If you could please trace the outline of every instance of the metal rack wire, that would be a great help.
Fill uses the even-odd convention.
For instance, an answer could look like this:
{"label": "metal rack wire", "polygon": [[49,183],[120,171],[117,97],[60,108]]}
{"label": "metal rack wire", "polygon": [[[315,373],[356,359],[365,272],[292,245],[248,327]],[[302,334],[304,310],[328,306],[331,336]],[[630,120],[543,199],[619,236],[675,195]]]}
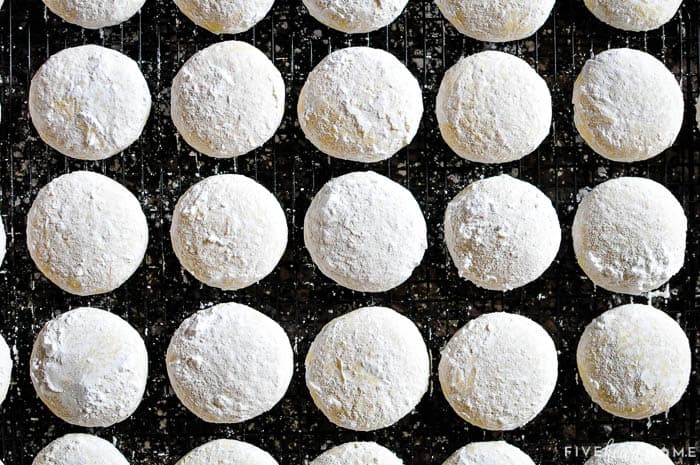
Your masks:
{"label": "metal rack wire", "polygon": [[[83,431],[55,419],[36,398],[29,379],[27,362],[35,334],[51,316],[81,304],[111,310],[127,319],[144,334],[151,357],[150,378],[145,400],[135,415],[124,423],[92,432],[114,441],[134,465],[171,464],[190,449],[212,438],[231,437],[249,441],[269,450],[282,464],[299,465],[333,444],[355,439],[374,440],[392,449],[410,465],[440,464],[451,452],[469,441],[502,438],[520,446],[542,464],[582,464],[586,450],[572,448],[606,444],[610,440],[644,440],[682,452],[676,463],[697,463],[699,386],[695,369],[687,394],[668,416],[633,422],[615,418],[594,407],[576,379],[574,348],[584,325],[603,310],[631,300],[593,287],[578,269],[571,249],[570,228],[580,190],[621,174],[647,176],[663,183],[684,203],[690,226],[686,267],[670,282],[668,299],[654,298],[653,303],[676,317],[689,336],[695,355],[698,350],[700,290],[698,279],[700,146],[694,120],[693,99],[699,94],[700,8],[696,0],[688,0],[671,23],[651,33],[621,33],[601,24],[587,12],[579,0],[560,0],[548,22],[533,38],[508,44],[484,44],[458,35],[429,0],[411,0],[405,13],[392,26],[371,34],[349,36],[329,30],[309,17],[299,0],[278,0],[271,14],[253,30],[235,37],[263,49],[281,71],[288,85],[287,113],[276,138],[254,153],[236,160],[214,160],[194,154],[177,136],[169,117],[169,85],[180,66],[196,51],[223,38],[194,27],[169,0],[148,0],[141,14],[121,26],[91,32],[66,24],[45,10],[40,0],[7,0],[0,13],[0,102],[3,108],[0,129],[0,209],[8,235],[8,253],[0,273],[0,331],[14,348],[15,380],[0,415],[0,454],[6,465],[28,465],[37,451],[52,439],[68,432]],[[421,327],[436,366],[440,348],[459,326],[480,313],[501,310],[522,313],[545,325],[560,349],[560,380],[546,411],[526,427],[509,433],[488,433],[467,425],[451,411],[441,395],[434,372],[431,390],[415,412],[393,427],[374,433],[354,433],[334,427],[314,408],[303,383],[303,358],[314,335],[331,317],[368,304],[388,305],[411,317]],[[206,425],[184,410],[169,389],[163,360],[169,337],[183,319],[203,306],[229,300],[250,304],[279,321],[291,335],[296,351],[296,373],[287,397],[268,414],[240,425]],[[84,168],[108,174],[138,194],[149,219],[151,237],[145,263],[126,285],[109,295],[85,298],[67,295],[39,275],[25,248],[25,215],[38,189],[60,173]],[[359,169],[373,169],[409,187],[420,203],[428,222],[430,247],[421,266],[404,286],[384,294],[366,295],[339,288],[315,270],[303,246],[301,223],[311,197],[329,177]],[[390,160],[374,165],[361,165],[323,157],[304,138],[296,122],[295,100],[307,74],[329,51],[354,44],[385,48],[406,63],[424,87],[426,112],[416,141]],[[27,117],[26,93],[31,77],[47,57],[65,47],[95,42],[122,51],[140,63],[152,90],[154,109],[142,139],[119,156],[95,164],[66,159],[46,147],[37,137]],[[171,212],[179,195],[198,179],[218,172],[236,172],[256,178],[276,194],[285,209],[290,226],[290,246],[279,268],[260,284],[236,293],[203,287],[181,270],[170,248],[168,232]],[[482,291],[458,278],[443,247],[441,220],[446,202],[470,181],[504,171],[536,184],[554,200],[565,232],[557,262],[536,282],[508,294]],[[434,115],[434,101],[441,76],[459,57],[487,48],[503,49],[528,61],[547,81],[553,94],[554,122],[550,136],[535,153],[516,163],[485,167],[458,159],[441,140]],[[661,59],[679,78],[686,96],[686,119],[677,143],[663,155],[647,162],[630,165],[609,162],[593,154],[577,135],[572,123],[570,99],[572,84],[584,61],[595,52],[622,45],[642,49]]]}

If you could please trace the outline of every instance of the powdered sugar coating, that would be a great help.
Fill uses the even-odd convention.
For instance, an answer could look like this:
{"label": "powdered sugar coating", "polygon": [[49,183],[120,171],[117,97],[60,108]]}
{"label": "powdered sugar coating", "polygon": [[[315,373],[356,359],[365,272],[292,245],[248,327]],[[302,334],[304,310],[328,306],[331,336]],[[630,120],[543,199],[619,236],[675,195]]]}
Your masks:
{"label": "powdered sugar coating", "polygon": [[412,141],[417,132],[423,112],[421,87],[408,69],[391,54],[382,50],[366,47],[350,47],[333,52],[322,60],[310,73],[301,91],[297,108],[300,125],[305,135],[320,151],[337,158],[363,162],[376,162],[389,158]]}
{"label": "powdered sugar coating", "polygon": [[575,125],[582,137],[595,152],[613,161],[632,162],[649,159],[661,153],[673,144],[681,128],[684,111],[684,101],[681,89],[673,74],[658,60],[644,51],[622,48],[603,51],[586,62],[574,85],[573,100]]}
{"label": "powdered sugar coating", "polygon": [[144,256],[148,240],[148,228],[145,216],[137,199],[122,185],[101,174],[84,171],[77,171],[57,177],[40,190],[29,211],[27,218],[27,245],[31,256],[38,269],[50,280],[66,292],[84,296],[110,292],[123,284],[136,271]]}
{"label": "powdered sugar coating", "polygon": [[259,312],[247,306],[233,303],[223,303],[198,312],[185,320],[173,335],[168,348],[166,360],[168,375],[175,393],[184,405],[196,415],[205,421],[213,423],[236,423],[245,421],[268,411],[282,399],[292,378],[293,370],[293,351],[286,333],[276,322]]}
{"label": "powdered sugar coating", "polygon": [[347,33],[368,33],[389,25],[401,14],[409,0],[384,0],[380,1],[372,0],[304,0],[304,4],[312,16],[325,25],[334,29]]}
{"label": "powdered sugar coating", "polygon": [[356,431],[371,431],[387,427],[397,422],[413,410],[427,390],[430,372],[430,362],[427,349],[420,333],[412,321],[391,309],[383,307],[367,307],[350,312],[329,322],[315,338],[306,357],[306,383],[315,404],[332,423]]}
{"label": "powdered sugar coating", "polygon": [[5,401],[10,386],[13,364],[10,349],[5,340],[1,335],[0,337],[0,404]]}
{"label": "powdered sugar coating", "polygon": [[109,442],[96,436],[85,434],[68,434],[51,442],[38,453],[34,460],[32,465],[129,465],[129,463],[123,455]]}
{"label": "powdered sugar coating", "polygon": [[532,459],[520,449],[503,441],[486,441],[482,442],[472,442],[454,452],[442,465],[535,465]]}
{"label": "powdered sugar coating", "polygon": [[185,63],[174,79],[171,91],[171,115],[178,132],[189,145],[208,156],[219,158],[229,158],[243,155],[261,146],[274,135],[282,120],[285,102],[285,85],[281,75],[272,62],[258,49],[246,43],[238,41],[225,41],[210,46],[198,52]]}
{"label": "powdered sugar coating", "polygon": [[676,321],[663,312],[648,305],[628,304],[607,311],[592,321],[586,328],[579,342],[577,350],[577,361],[580,377],[586,390],[594,402],[611,414],[630,419],[641,419],[665,412],[680,400],[688,385],[691,367],[691,353],[688,338]]}
{"label": "powdered sugar coating", "polygon": [[126,21],[136,14],[144,4],[146,0],[43,0],[46,6],[55,14],[70,23],[75,24],[88,29],[97,29],[105,27],[114,26]]}
{"label": "powdered sugar coating", "polygon": [[197,25],[217,34],[236,34],[247,31],[263,19],[272,7],[274,0],[175,0],[176,5],[185,15]]}
{"label": "powdered sugar coating", "polygon": [[610,444],[597,453],[590,457],[585,463],[585,465],[671,465],[674,463],[664,451],[650,444],[636,441],[631,441],[627,442],[615,443]]}
{"label": "powdered sugar coating", "polygon": [[322,273],[344,287],[363,292],[383,292],[400,285],[410,277],[414,269],[420,262],[427,247],[427,227],[419,206],[409,191],[391,180],[373,172],[353,172],[331,180],[323,186],[313,199],[304,219],[304,240],[311,257]]}
{"label": "powdered sugar coating", "polygon": [[442,137],[459,156],[471,161],[485,163],[503,163],[519,159],[533,152],[542,142],[549,132],[552,115],[551,95],[545,81],[523,60],[507,53],[495,51],[486,51],[463,58],[446,72],[439,89],[436,105],[436,113]]}
{"label": "powdered sugar coating", "polygon": [[460,329],[450,340],[442,351],[439,366],[439,378],[443,394],[457,414],[466,421],[485,430],[503,431],[512,430],[526,424],[538,415],[545,406],[552,394],[556,385],[558,365],[556,348],[550,336],[540,325],[523,316],[505,313],[489,313],[472,320]]}
{"label": "powdered sugar coating", "polygon": [[272,272],[286,249],[288,230],[284,212],[275,197],[265,188],[253,180],[242,175],[226,174],[209,177],[192,186],[178,201],[174,211],[170,232],[173,249],[183,267],[207,285],[227,290],[241,289],[257,282]]}
{"label": "powdered sugar coating", "polygon": [[590,279],[597,285],[613,292],[637,295],[653,290],[664,284],[682,268],[684,262],[687,222],[682,206],[664,186],[649,179],[633,177],[623,177],[607,181],[597,186],[584,197],[577,210],[572,227],[573,245],[579,265]]}
{"label": "powdered sugar coating", "polygon": [[374,442],[349,442],[334,447],[326,451],[310,462],[310,465],[366,465],[370,464],[385,465],[403,465],[403,461],[396,456],[392,451]]}
{"label": "powdered sugar coating", "polygon": [[535,33],[545,22],[549,16],[555,2],[554,0],[436,0],[437,5],[444,16],[459,32],[477,40],[492,42],[503,42],[523,39]]}
{"label": "powdered sugar coating", "polygon": [[445,239],[450,254],[460,276],[485,289],[507,291],[524,285],[537,279],[551,264],[558,252],[561,240],[561,232],[558,217],[549,198],[533,185],[506,175],[501,175],[474,182],[461,191],[447,206],[444,223]]}
{"label": "powdered sugar coating", "polygon": [[53,413],[68,423],[86,427],[106,427],[125,420],[136,410],[144,394],[148,370],[148,356],[144,342],[136,330],[119,317],[109,312],[93,308],[82,307],[67,312],[48,322],[39,333],[35,341],[30,361],[30,373],[33,384],[39,397]]}
{"label": "powdered sugar coating", "polygon": [[3,223],[1,219],[0,222],[0,266],[4,261],[7,249],[6,244],[6,231]]}
{"label": "powdered sugar coating", "polygon": [[29,110],[32,121],[42,140],[64,155],[83,160],[102,160],[123,151],[139,138],[147,121],[151,107],[151,99],[148,85],[136,62],[117,51],[94,45],[87,45],[65,49],[51,56],[38,71],[32,80],[29,92]]}
{"label": "powdered sugar coating", "polygon": [[598,19],[613,27],[628,31],[649,31],[660,27],[671,20],[681,5],[682,0],[584,0],[585,5]]}
{"label": "powdered sugar coating", "polygon": [[192,450],[178,461],[175,465],[211,465],[215,464],[228,465],[278,465],[278,462],[267,452],[251,444],[240,441],[227,439],[218,439],[207,443]]}

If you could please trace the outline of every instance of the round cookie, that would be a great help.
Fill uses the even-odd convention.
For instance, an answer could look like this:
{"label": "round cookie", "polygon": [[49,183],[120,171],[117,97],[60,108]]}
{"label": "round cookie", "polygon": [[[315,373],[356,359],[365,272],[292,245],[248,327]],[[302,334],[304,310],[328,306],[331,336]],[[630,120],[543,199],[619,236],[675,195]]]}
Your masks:
{"label": "round cookie", "polygon": [[374,442],[358,442],[345,443],[334,447],[326,451],[310,462],[310,465],[366,465],[370,464],[393,465],[403,465],[403,461],[399,458],[390,450]]}
{"label": "round cookie", "polygon": [[336,51],[327,56],[311,71],[300,93],[297,109],[300,125],[307,139],[323,153],[341,159],[370,163],[387,159],[409,144],[417,132],[423,112],[421,87],[408,69],[391,54],[382,50],[365,47],[351,47]]}
{"label": "round cookie", "polygon": [[503,291],[511,290],[534,281],[551,265],[559,250],[561,233],[558,217],[549,198],[533,185],[505,175],[479,180],[469,185],[450,201],[445,212],[444,230],[447,247],[460,276],[485,289]]}
{"label": "round cookie", "polygon": [[70,424],[86,427],[106,427],[120,422],[131,416],[141,402],[146,386],[148,370],[148,356],[144,341],[136,330],[121,318],[107,311],[86,307],[81,307],[62,314],[47,323],[36,337],[30,361],[30,375],[38,396],[54,414]]}
{"label": "round cookie", "polygon": [[175,0],[176,4],[183,14],[197,25],[217,34],[237,34],[249,30],[263,19],[272,7],[274,0]]}
{"label": "round cookie", "polygon": [[5,340],[1,335],[0,337],[0,405],[6,399],[11,382],[11,378],[13,366],[13,363],[10,349]]}
{"label": "round cookie", "polygon": [[671,20],[681,5],[682,0],[649,0],[641,1],[619,0],[584,0],[585,4],[592,14],[600,20],[613,27],[628,31],[649,31],[660,27]]}
{"label": "round cookie", "polygon": [[29,94],[29,110],[32,122],[43,141],[63,155],[82,160],[102,160],[123,151],[139,138],[147,121],[151,107],[151,97],[147,83],[136,62],[119,52],[96,45],[87,45],[66,49],[51,56],[40,68],[32,79]]}
{"label": "round cookie", "polygon": [[537,416],[546,405],[554,390],[558,372],[557,351],[549,334],[537,323],[520,315],[505,313],[489,313],[474,319],[458,330],[442,351],[439,366],[439,379],[443,394],[456,413],[467,422],[486,430],[506,431],[521,427]]}
{"label": "round cookie", "polygon": [[483,442],[472,442],[454,452],[449,458],[444,461],[442,465],[535,465],[533,461],[528,455],[518,448],[503,441],[485,441]]}
{"label": "round cookie", "polygon": [[43,0],[44,4],[55,14],[60,17],[65,21],[82,27],[88,29],[97,29],[117,25],[128,20],[138,12],[144,4],[146,0]]}
{"label": "round cookie", "polygon": [[226,439],[217,439],[204,444],[192,450],[178,461],[175,465],[204,465],[223,464],[268,465],[278,465],[278,462],[267,452],[251,444],[241,441]]}
{"label": "round cookie", "polygon": [[436,105],[436,114],[442,136],[451,149],[461,157],[471,161],[483,163],[503,163],[517,160],[533,152],[542,142],[549,132],[552,115],[552,101],[546,82],[523,60],[507,53],[495,51],[486,51],[463,58],[446,72],[439,89]]}
{"label": "round cookie", "polygon": [[185,63],[174,79],[171,92],[171,115],[178,132],[188,144],[201,153],[215,158],[231,158],[246,154],[261,146],[273,136],[282,121],[285,103],[285,85],[281,75],[272,62],[258,49],[246,43],[238,41],[225,41],[210,46],[198,52]]}
{"label": "round cookie", "polygon": [[637,50],[622,48],[605,51],[586,61],[574,85],[573,100],[575,125],[581,136],[596,153],[611,160],[621,162],[634,162],[649,159],[661,153],[673,144],[681,128],[684,111],[684,103],[682,91],[674,76],[659,60],[644,52]]}
{"label": "round cookie", "polygon": [[304,241],[313,261],[323,274],[346,288],[364,292],[383,292],[398,286],[408,279],[421,261],[427,246],[427,227],[419,206],[409,191],[391,180],[373,172],[354,172],[332,179],[326,183],[316,195],[306,213],[304,221]]}
{"label": "round cookie", "polygon": [[427,391],[430,372],[429,354],[419,331],[412,321],[391,309],[383,307],[367,307],[356,310],[334,319],[326,325],[313,341],[306,358],[306,383],[315,404],[331,422],[339,426],[357,431],[371,431],[387,427],[395,423],[412,411]]}
{"label": "round cookie", "polygon": [[633,441],[628,442],[612,443],[590,457],[585,463],[585,465],[671,465],[674,463],[664,451],[648,443]]}
{"label": "round cookie", "polygon": [[519,40],[533,35],[545,22],[549,16],[555,2],[554,0],[436,0],[437,5],[444,16],[458,31],[467,36],[481,41],[492,42],[502,42]]}
{"label": "round cookie", "polygon": [[109,442],[96,436],[85,434],[68,434],[53,441],[41,450],[35,458],[31,465],[130,465],[125,457]]}
{"label": "round cookie", "polygon": [[687,222],[682,206],[664,186],[649,179],[633,177],[623,177],[607,181],[597,186],[584,197],[577,210],[572,227],[573,245],[579,265],[594,284],[610,291],[627,294],[639,295],[657,288],[665,283],[680,270],[684,263]]}
{"label": "round cookie", "polygon": [[641,419],[665,412],[680,400],[688,385],[691,367],[691,353],[688,338],[676,321],[663,312],[648,305],[626,304],[607,311],[592,321],[586,328],[579,342],[577,350],[577,361],[580,377],[586,390],[596,404],[611,414],[629,419]]}
{"label": "round cookie", "polygon": [[173,249],[182,266],[199,280],[207,285],[227,290],[237,290],[258,282],[274,270],[286,248],[288,231],[284,212],[275,197],[264,187],[248,177],[232,174],[210,176],[190,187],[178,201],[174,210],[170,232]]}
{"label": "round cookie", "polygon": [[169,379],[177,396],[188,409],[203,420],[212,423],[239,423],[255,417],[271,409],[282,399],[290,383],[293,372],[293,351],[286,333],[276,322],[259,312],[247,306],[234,303],[223,303],[198,312],[185,320],[173,335],[167,351],[166,362]]}
{"label": "round cookie", "polygon": [[57,177],[40,190],[29,211],[27,218],[27,245],[31,256],[38,269],[50,280],[66,292],[84,296],[109,292],[121,286],[136,270],[144,257],[148,240],[148,226],[139,202],[125,187],[105,176],[87,171],[77,171]]}
{"label": "round cookie", "polygon": [[326,26],[347,33],[368,33],[389,25],[399,16],[406,6],[409,0],[383,0],[379,2],[375,0],[302,0],[313,17]]}

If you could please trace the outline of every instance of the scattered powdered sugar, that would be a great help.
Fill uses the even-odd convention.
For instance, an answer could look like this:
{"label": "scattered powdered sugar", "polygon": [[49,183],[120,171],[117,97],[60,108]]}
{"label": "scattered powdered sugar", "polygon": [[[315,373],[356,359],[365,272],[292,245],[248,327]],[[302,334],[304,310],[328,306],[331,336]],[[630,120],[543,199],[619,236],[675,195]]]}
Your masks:
{"label": "scattered powdered sugar", "polygon": [[575,215],[572,230],[574,248],[579,264],[588,277],[597,285],[614,292],[639,295],[657,288],[666,282],[681,269],[684,263],[687,221],[682,207],[673,194],[660,184],[645,178],[623,177],[607,181],[597,186],[584,197]]}
{"label": "scattered powdered sugar", "polygon": [[557,353],[554,343],[548,333],[537,323],[520,315],[505,313],[489,313],[472,320],[460,329],[450,340],[442,352],[439,367],[439,378],[443,393],[455,412],[467,422],[487,430],[506,431],[521,427],[533,419],[544,408],[555,388],[558,371]]}
{"label": "scattered powdered sugar", "polygon": [[545,23],[554,5],[555,0],[436,0],[437,5],[442,13],[459,32],[475,39],[488,42],[503,42],[523,39],[533,34]]}
{"label": "scattered powdered sugar", "polygon": [[442,465],[535,465],[533,461],[528,455],[518,448],[503,441],[485,441],[483,442],[472,442],[454,452],[449,458],[444,461]]}
{"label": "scattered powdered sugar", "polygon": [[42,66],[32,80],[29,92],[29,109],[32,121],[42,139],[54,149],[67,156],[84,160],[101,160],[121,152],[139,138],[147,121],[151,107],[151,99],[147,83],[136,62],[119,52],[96,45],[86,45],[66,49],[50,57]]}
{"label": "scattered powdered sugar", "polygon": [[300,125],[307,138],[321,151],[336,158],[365,162],[376,162],[389,158],[412,141],[417,132],[423,112],[421,87],[408,69],[391,54],[382,50],[366,47],[352,47],[336,51],[325,57],[310,73],[300,93],[297,110]]}
{"label": "scattered powdered sugar", "polygon": [[410,277],[414,269],[420,262],[427,247],[427,227],[418,203],[407,189],[385,177],[373,172],[354,172],[333,179],[324,185],[314,198],[306,214],[304,222],[304,240],[311,257],[322,273],[346,288],[364,292],[383,292],[398,286]]}
{"label": "scattered powdered sugar", "polygon": [[585,465],[671,465],[674,463],[664,451],[648,443],[635,441],[612,443],[590,457],[585,463]]}
{"label": "scattered powdered sugar", "polygon": [[227,290],[234,290],[246,287],[264,278],[275,268],[286,248],[288,231],[284,212],[275,197],[265,188],[253,180],[242,175],[227,174],[209,177],[193,186],[179,199],[174,211],[170,232],[173,249],[183,267],[207,285]]}
{"label": "scattered powdered sugar", "polygon": [[30,360],[30,372],[32,381],[39,397],[53,413],[68,423],[86,427],[106,427],[125,420],[134,412],[140,403],[146,387],[148,368],[148,356],[144,342],[136,330],[119,317],[106,311],[93,308],[82,307],[67,312],[48,322],[37,336]]}
{"label": "scattered powdered sugar", "polygon": [[171,92],[171,116],[178,131],[189,145],[208,156],[223,158],[230,158],[245,154],[261,146],[274,135],[282,120],[285,103],[285,85],[281,75],[272,62],[258,49],[244,42],[236,41],[225,41],[210,46],[198,52],[185,63],[174,79]]}
{"label": "scattered powdered sugar", "polygon": [[524,60],[506,53],[495,51],[486,51],[463,58],[446,72],[437,95],[436,114],[442,136],[449,146],[460,156],[471,161],[486,163],[503,163],[519,159],[533,152],[542,142],[549,132],[552,115],[551,97],[546,83]]}
{"label": "scattered powdered sugar", "polygon": [[182,12],[197,25],[215,33],[224,34],[236,34],[247,31],[263,19],[273,5],[274,0],[175,0],[175,3]]}
{"label": "scattered powdered sugar", "polygon": [[627,304],[607,311],[592,321],[586,328],[580,340],[577,351],[577,362],[580,376],[584,386],[594,402],[601,406],[605,411],[624,418],[641,419],[665,412],[681,398],[688,384],[691,366],[691,354],[688,338],[678,323],[663,312],[647,305],[637,304]]}
{"label": "scattered powdered sugar", "polygon": [[136,14],[144,4],[146,0],[43,0],[45,5],[55,14],[59,16],[64,20],[70,23],[75,24],[88,29],[97,29],[117,25],[127,20]]}
{"label": "scattered powdered sugar", "polygon": [[89,465],[93,464],[108,465],[129,465],[129,463],[123,455],[111,444],[107,441],[96,436],[85,434],[68,434],[53,441],[40,451],[31,465]]}
{"label": "scattered powdered sugar", "polygon": [[684,101],[681,89],[674,76],[661,61],[643,51],[623,48],[604,51],[586,62],[574,85],[573,97],[575,125],[584,140],[595,152],[611,160],[623,162],[633,162],[649,159],[659,154],[672,145],[681,129],[684,111]]}
{"label": "scattered powdered sugar", "polygon": [[122,185],[103,175],[85,171],[77,171],[56,178],[40,190],[27,216],[27,246],[36,266],[47,278],[67,292],[79,295],[91,295],[109,292],[123,284],[136,270],[144,257],[148,240],[148,227],[145,216],[137,199]]}
{"label": "scattered powdered sugar", "polygon": [[327,324],[315,338],[306,357],[306,384],[316,405],[330,421],[339,426],[358,431],[372,431],[390,426],[411,412],[427,391],[430,372],[430,363],[428,351],[420,333],[412,321],[391,309],[383,307],[365,307],[336,318]]}
{"label": "scattered powdered sugar", "polygon": [[191,451],[179,460],[175,465],[206,465],[223,464],[268,465],[278,465],[278,462],[267,452],[251,444],[240,441],[228,439],[218,439],[207,443],[196,448]]}
{"label": "scattered powdered sugar", "polygon": [[366,465],[370,464],[385,465],[403,465],[403,461],[399,458],[390,450],[374,442],[349,442],[334,447],[323,453],[310,462],[310,465]]}
{"label": "scattered powdered sugar", "polygon": [[672,19],[683,0],[647,0],[630,2],[630,0],[584,0],[585,5],[598,19],[613,27],[628,31],[646,31],[658,28]]}
{"label": "scattered powdered sugar", "polygon": [[304,4],[311,15],[326,26],[348,33],[367,33],[379,29],[392,23],[401,13],[409,0],[304,0]]}
{"label": "scattered powdered sugar", "polygon": [[551,264],[558,252],[561,240],[561,232],[558,217],[549,198],[533,185],[506,175],[501,175],[474,182],[461,191],[448,205],[445,214],[444,228],[447,247],[460,275],[482,288],[505,291],[522,286],[538,278]]}
{"label": "scattered powdered sugar", "polygon": [[269,410],[282,399],[291,380],[294,368],[292,347],[286,333],[276,322],[259,312],[247,306],[233,303],[223,303],[198,312],[184,321],[172,337],[167,352],[167,370],[173,389],[183,404],[198,417],[210,423],[236,423],[246,421]]}

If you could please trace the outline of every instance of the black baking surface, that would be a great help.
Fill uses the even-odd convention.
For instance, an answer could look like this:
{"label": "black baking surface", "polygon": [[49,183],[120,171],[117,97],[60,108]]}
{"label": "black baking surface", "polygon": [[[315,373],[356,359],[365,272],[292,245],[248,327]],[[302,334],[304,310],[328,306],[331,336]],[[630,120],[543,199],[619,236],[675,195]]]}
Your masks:
{"label": "black baking surface", "polygon": [[[299,0],[277,0],[272,12],[253,30],[236,36],[217,36],[195,26],[178,11],[172,0],[147,0],[142,13],[120,26],[92,32],[67,24],[46,10],[40,0],[6,0],[0,12],[0,96],[3,114],[0,129],[0,209],[8,237],[8,252],[0,274],[0,331],[13,349],[15,365],[12,388],[0,414],[0,453],[6,465],[28,465],[44,444],[68,432],[91,432],[114,442],[133,465],[172,464],[190,449],[212,439],[228,437],[248,441],[269,451],[283,465],[301,465],[332,445],[352,440],[374,440],[396,452],[409,465],[440,464],[451,452],[473,440],[505,439],[527,451],[541,464],[582,464],[586,447],[624,440],[643,440],[675,451],[674,462],[695,464],[699,439],[697,365],[699,296],[698,255],[700,148],[693,103],[698,91],[700,6],[697,0],[688,0],[669,24],[651,33],[624,33],[597,22],[579,0],[559,0],[545,26],[533,38],[506,44],[486,44],[459,35],[430,1],[410,0],[407,10],[390,27],[374,33],[352,36],[329,30],[310,17]],[[629,301],[646,302],[648,297],[632,298],[596,289],[577,267],[571,244],[570,227],[578,200],[585,189],[617,175],[643,175],[663,183],[681,200],[690,221],[686,265],[670,283],[668,297],[656,296],[652,302],[678,320],[689,336],[694,355],[694,368],[687,394],[670,412],[647,421],[630,421],[613,417],[594,406],[576,378],[575,347],[585,324],[604,310]],[[357,433],[332,426],[314,406],[304,384],[303,359],[314,336],[333,317],[368,304],[391,306],[413,319],[420,328],[432,353],[431,389],[415,411],[390,428],[371,433]],[[246,303],[277,320],[288,332],[295,348],[296,370],[288,394],[272,411],[240,425],[206,425],[183,408],[170,389],[163,360],[170,336],[183,319],[201,308],[225,301]],[[133,277],[117,291],[102,296],[84,297],[68,295],[42,277],[29,258],[25,243],[25,216],[39,188],[60,174],[80,168],[102,172],[124,184],[140,199],[149,221],[150,241],[145,261]],[[420,203],[429,226],[429,248],[421,265],[407,283],[389,292],[372,295],[344,290],[317,272],[303,246],[302,219],[312,196],[330,177],[365,169],[376,170],[409,188]],[[417,137],[411,145],[386,162],[365,165],[323,157],[304,137],[296,121],[296,99],[309,70],[332,50],[352,45],[368,45],[390,51],[408,66],[423,86],[426,111]],[[145,399],[133,417],[109,429],[87,429],[70,426],[51,414],[36,397],[28,375],[28,359],[35,334],[50,317],[82,304],[107,309],[126,318],[144,337],[150,354],[150,375]],[[485,432],[462,421],[453,413],[440,392],[436,371],[440,349],[459,326],[480,313],[502,310],[520,313],[533,318],[550,332],[561,354],[558,386],[545,411],[525,427],[506,433]],[[27,116],[27,91],[31,77],[48,56],[66,47],[93,43],[120,50],[140,63],[153,95],[153,111],[142,138],[123,153],[104,162],[83,162],[65,158],[40,141]],[[194,182],[212,174],[234,172],[252,176],[273,192],[283,205],[290,225],[290,245],[279,267],[259,284],[237,292],[225,292],[202,285],[181,269],[168,241],[171,212],[178,197]],[[447,201],[470,181],[503,172],[534,183],[554,201],[564,230],[561,250],[554,265],[537,281],[509,293],[484,291],[458,277],[443,246],[442,219]],[[211,43],[234,38],[256,45],[274,61],[287,83],[287,109],[282,127],[266,146],[236,160],[218,160],[195,154],[178,136],[169,116],[170,82],[187,57]],[[460,160],[441,139],[434,114],[434,101],[442,74],[462,56],[493,47],[525,58],[545,78],[553,94],[554,120],[550,135],[536,152],[518,162],[489,167]],[[573,82],[586,58],[607,48],[626,46],[646,50],[664,62],[682,83],[686,106],[684,126],[675,145],[656,159],[631,165],[607,161],[593,153],[575,133],[570,102]]]}

